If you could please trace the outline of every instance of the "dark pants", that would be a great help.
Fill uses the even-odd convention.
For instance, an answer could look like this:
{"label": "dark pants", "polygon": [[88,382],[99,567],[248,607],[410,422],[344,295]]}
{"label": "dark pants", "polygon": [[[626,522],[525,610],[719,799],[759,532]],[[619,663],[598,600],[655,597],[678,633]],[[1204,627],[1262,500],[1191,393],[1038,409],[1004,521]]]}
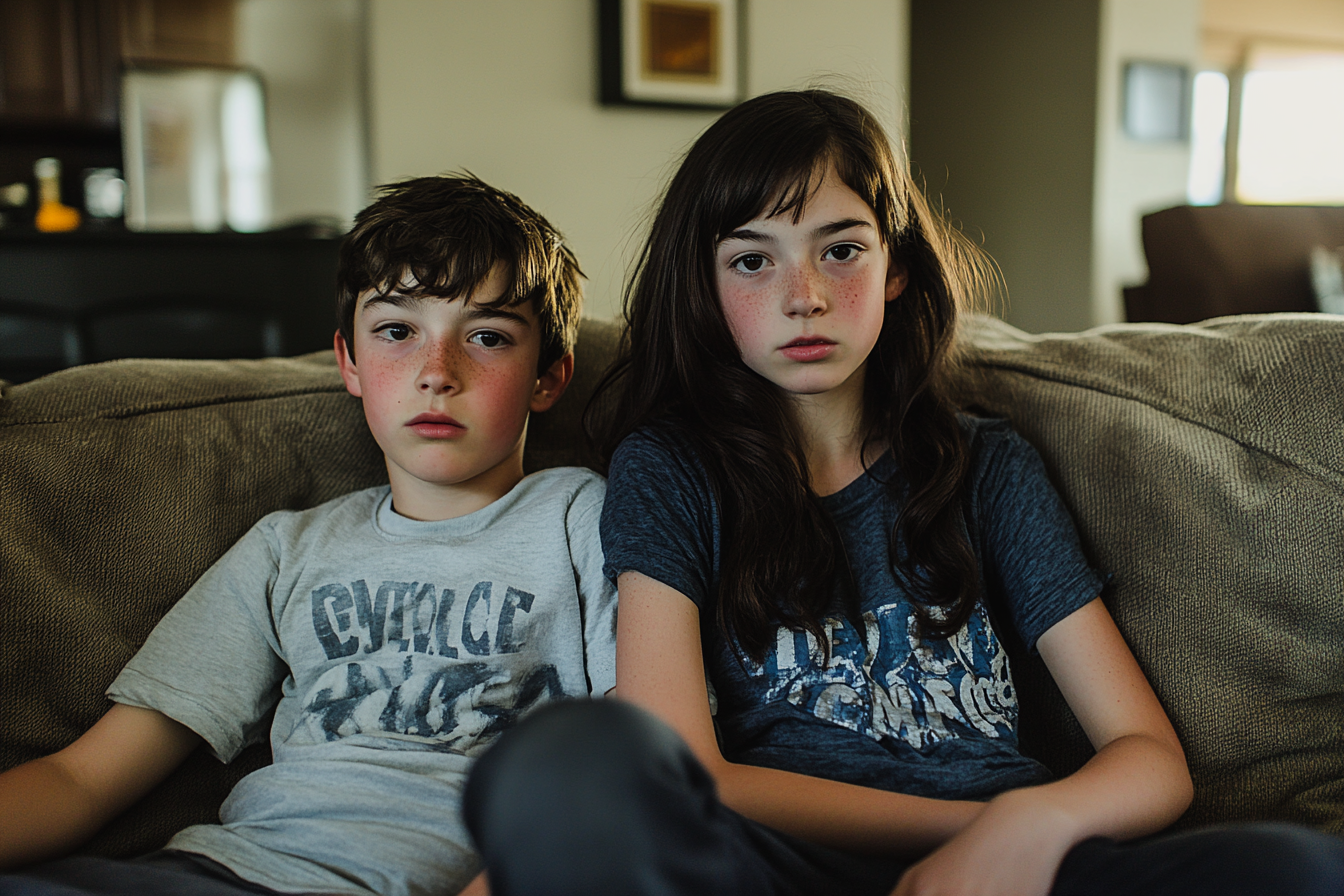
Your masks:
{"label": "dark pants", "polygon": [[[506,734],[474,768],[463,800],[467,825],[485,859],[494,896],[773,894],[888,894],[907,866],[899,861],[857,856],[802,841],[741,816],[719,803],[712,780],[678,736],[656,718],[617,700],[562,704],[538,712]],[[1248,894],[1344,896],[1344,841],[1296,825],[1261,824],[1218,827],[1121,844],[1098,837],[1079,844],[1063,859],[1052,896],[1184,896]]]}
{"label": "dark pants", "polygon": [[279,896],[271,890],[246,882],[221,865],[203,856],[173,851],[160,851],[137,859],[121,860],[87,856],[76,856],[30,867],[20,874],[0,876],[0,896]]}

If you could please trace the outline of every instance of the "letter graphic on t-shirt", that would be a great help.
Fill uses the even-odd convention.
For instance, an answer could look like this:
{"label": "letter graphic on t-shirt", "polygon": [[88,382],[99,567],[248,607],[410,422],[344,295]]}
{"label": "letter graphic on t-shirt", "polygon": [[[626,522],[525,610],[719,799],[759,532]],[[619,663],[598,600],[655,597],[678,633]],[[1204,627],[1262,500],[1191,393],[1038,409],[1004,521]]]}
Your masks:
{"label": "letter graphic on t-shirt", "polygon": [[328,659],[342,658],[355,653],[359,646],[359,639],[355,634],[343,640],[337,632],[344,633],[351,629],[350,611],[355,603],[348,589],[339,584],[328,584],[313,591],[311,597],[314,629]]}
{"label": "letter graphic on t-shirt", "polygon": [[[461,629],[461,642],[468,653],[479,656],[487,656],[490,652],[490,640],[488,631],[492,586],[490,581],[481,581],[474,587],[467,601]],[[478,628],[481,633],[477,636],[472,635],[473,630]]]}

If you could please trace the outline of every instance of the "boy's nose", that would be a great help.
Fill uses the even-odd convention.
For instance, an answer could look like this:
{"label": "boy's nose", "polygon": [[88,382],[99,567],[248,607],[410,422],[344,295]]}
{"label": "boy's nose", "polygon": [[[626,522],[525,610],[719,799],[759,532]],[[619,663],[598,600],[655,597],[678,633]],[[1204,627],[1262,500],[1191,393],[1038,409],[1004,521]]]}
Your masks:
{"label": "boy's nose", "polygon": [[786,281],[788,291],[785,301],[785,313],[791,317],[807,318],[823,313],[827,306],[827,300],[817,272],[806,266],[801,266],[793,271]]}
{"label": "boy's nose", "polygon": [[459,358],[453,348],[442,342],[430,346],[423,366],[417,379],[417,386],[420,391],[436,394],[450,392],[460,388]]}

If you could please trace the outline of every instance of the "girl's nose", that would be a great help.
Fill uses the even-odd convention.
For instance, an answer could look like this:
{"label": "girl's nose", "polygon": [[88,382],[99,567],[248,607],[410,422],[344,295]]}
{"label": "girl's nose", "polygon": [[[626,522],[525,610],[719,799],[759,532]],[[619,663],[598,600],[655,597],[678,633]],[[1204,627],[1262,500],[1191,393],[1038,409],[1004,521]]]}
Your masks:
{"label": "girl's nose", "polygon": [[791,317],[809,318],[823,313],[827,306],[827,299],[818,273],[806,265],[795,270],[788,279],[788,291],[785,302],[785,313]]}
{"label": "girl's nose", "polygon": [[460,361],[454,349],[445,342],[437,342],[428,347],[425,362],[417,379],[417,387],[420,391],[435,394],[447,393],[460,388]]}

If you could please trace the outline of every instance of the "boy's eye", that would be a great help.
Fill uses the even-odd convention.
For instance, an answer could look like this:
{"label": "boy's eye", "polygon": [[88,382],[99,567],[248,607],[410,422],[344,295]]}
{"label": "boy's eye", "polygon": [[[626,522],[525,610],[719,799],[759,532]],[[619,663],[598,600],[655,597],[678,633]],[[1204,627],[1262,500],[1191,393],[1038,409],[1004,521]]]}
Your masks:
{"label": "boy's eye", "polygon": [[492,331],[481,331],[471,335],[470,340],[475,342],[485,348],[495,348],[503,346],[508,342],[507,337],[500,333]]}
{"label": "boy's eye", "polygon": [[730,263],[731,267],[745,273],[753,273],[758,272],[765,266],[766,262],[765,257],[759,254],[746,254],[733,259]]}
{"label": "boy's eye", "polygon": [[391,341],[396,342],[400,342],[409,338],[411,334],[411,327],[401,324],[387,324],[376,329],[375,331]]}
{"label": "boy's eye", "polygon": [[846,261],[851,260],[857,256],[862,248],[853,244],[840,244],[829,248],[826,252],[825,256],[837,261]]}

